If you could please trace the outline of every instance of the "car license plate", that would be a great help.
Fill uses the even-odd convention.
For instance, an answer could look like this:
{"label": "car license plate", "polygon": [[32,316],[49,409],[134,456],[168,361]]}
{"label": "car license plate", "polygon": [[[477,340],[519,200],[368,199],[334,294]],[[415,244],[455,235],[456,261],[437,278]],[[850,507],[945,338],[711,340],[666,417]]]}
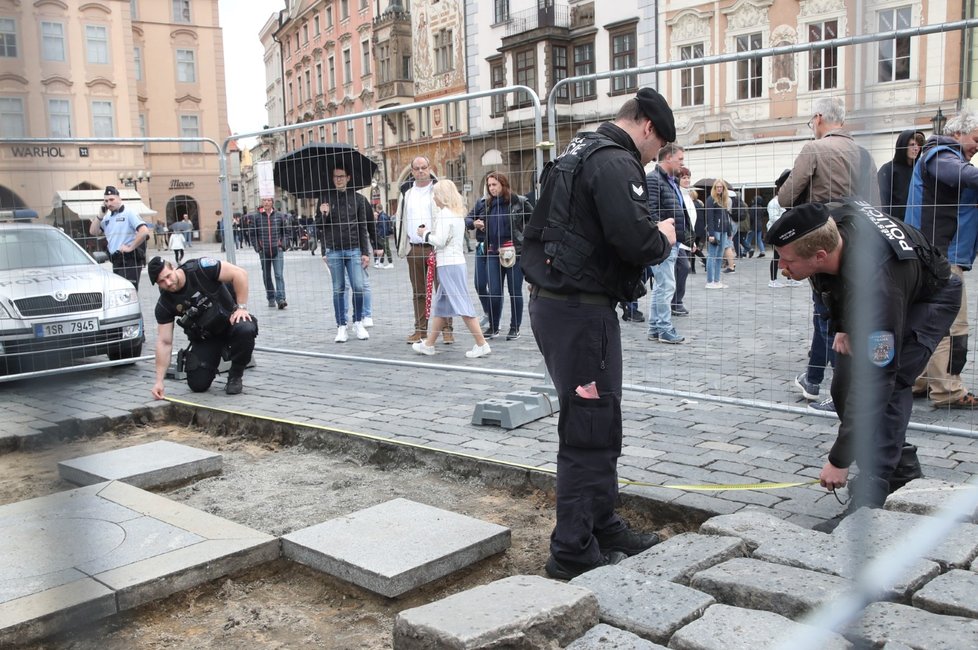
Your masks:
{"label": "car license plate", "polygon": [[52,323],[42,323],[34,324],[34,330],[36,338],[42,338],[96,332],[99,328],[99,323],[97,318],[82,319]]}

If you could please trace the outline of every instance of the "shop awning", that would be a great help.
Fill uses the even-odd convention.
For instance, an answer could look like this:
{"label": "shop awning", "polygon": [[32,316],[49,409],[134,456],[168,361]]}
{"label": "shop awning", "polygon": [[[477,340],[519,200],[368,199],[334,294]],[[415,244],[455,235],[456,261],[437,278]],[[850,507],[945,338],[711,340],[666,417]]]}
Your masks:
{"label": "shop awning", "polygon": [[[56,192],[53,202],[53,211],[57,212],[64,208],[70,211],[82,219],[92,219],[99,215],[104,198],[103,190],[67,190]],[[135,212],[142,217],[150,217],[158,213],[145,204],[136,190],[120,188],[120,197],[127,208]]]}

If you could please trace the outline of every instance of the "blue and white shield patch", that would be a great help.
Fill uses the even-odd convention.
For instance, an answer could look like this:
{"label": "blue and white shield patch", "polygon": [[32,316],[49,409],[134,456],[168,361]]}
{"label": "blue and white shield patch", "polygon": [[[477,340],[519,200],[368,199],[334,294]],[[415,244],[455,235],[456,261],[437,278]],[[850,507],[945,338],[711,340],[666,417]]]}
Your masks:
{"label": "blue and white shield patch", "polygon": [[216,259],[207,257],[203,257],[199,259],[199,265],[203,268],[207,268],[215,266],[220,262]]}
{"label": "blue and white shield patch", "polygon": [[890,364],[893,360],[895,356],[895,338],[893,333],[888,331],[878,331],[870,334],[868,348],[871,362],[880,367],[884,367]]}

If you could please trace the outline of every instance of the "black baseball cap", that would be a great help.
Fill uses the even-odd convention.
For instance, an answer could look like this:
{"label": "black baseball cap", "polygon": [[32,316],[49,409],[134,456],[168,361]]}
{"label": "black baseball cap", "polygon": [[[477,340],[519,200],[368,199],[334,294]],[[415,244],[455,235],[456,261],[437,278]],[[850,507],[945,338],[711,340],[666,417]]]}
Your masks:
{"label": "black baseball cap", "polygon": [[676,131],[673,113],[666,100],[654,89],[646,87],[638,91],[636,99],[642,111],[652,122],[658,134],[662,136],[666,142],[674,142],[676,138]]}
{"label": "black baseball cap", "polygon": [[155,284],[160,273],[165,268],[165,262],[160,256],[154,256],[149,262],[147,266],[148,273],[151,284]]}
{"label": "black baseball cap", "polygon": [[120,194],[118,190],[115,186],[110,185],[105,187],[104,194],[105,196],[112,195],[119,196]]}
{"label": "black baseball cap", "polygon": [[788,210],[776,221],[769,228],[766,239],[767,244],[775,246],[783,246],[792,242],[817,229],[826,223],[830,215],[828,209],[822,203],[806,203]]}

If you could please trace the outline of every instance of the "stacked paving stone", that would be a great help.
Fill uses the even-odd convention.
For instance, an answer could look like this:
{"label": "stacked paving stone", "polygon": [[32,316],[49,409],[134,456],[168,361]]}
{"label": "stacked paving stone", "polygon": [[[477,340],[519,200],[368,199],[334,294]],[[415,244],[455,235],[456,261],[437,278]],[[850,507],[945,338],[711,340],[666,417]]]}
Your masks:
{"label": "stacked paving stone", "polygon": [[565,584],[535,576],[515,576],[400,613],[394,627],[394,648],[567,647],[575,650],[672,648],[679,650],[728,650],[791,647],[791,639],[817,640],[813,647],[839,649],[856,646],[917,649],[978,648],[978,513],[972,512],[936,546],[897,573],[880,593],[864,595],[869,604],[861,617],[841,634],[828,633],[805,624],[806,617],[821,607],[839,602],[842,597],[860,596],[868,583],[860,577],[863,564],[853,558],[879,556],[919,525],[934,521],[931,515],[961,491],[978,488],[920,478],[889,497],[885,510],[862,509],[849,516],[830,534],[806,529],[758,509],[710,518],[697,532],[678,535],[617,565],[600,567]]}

